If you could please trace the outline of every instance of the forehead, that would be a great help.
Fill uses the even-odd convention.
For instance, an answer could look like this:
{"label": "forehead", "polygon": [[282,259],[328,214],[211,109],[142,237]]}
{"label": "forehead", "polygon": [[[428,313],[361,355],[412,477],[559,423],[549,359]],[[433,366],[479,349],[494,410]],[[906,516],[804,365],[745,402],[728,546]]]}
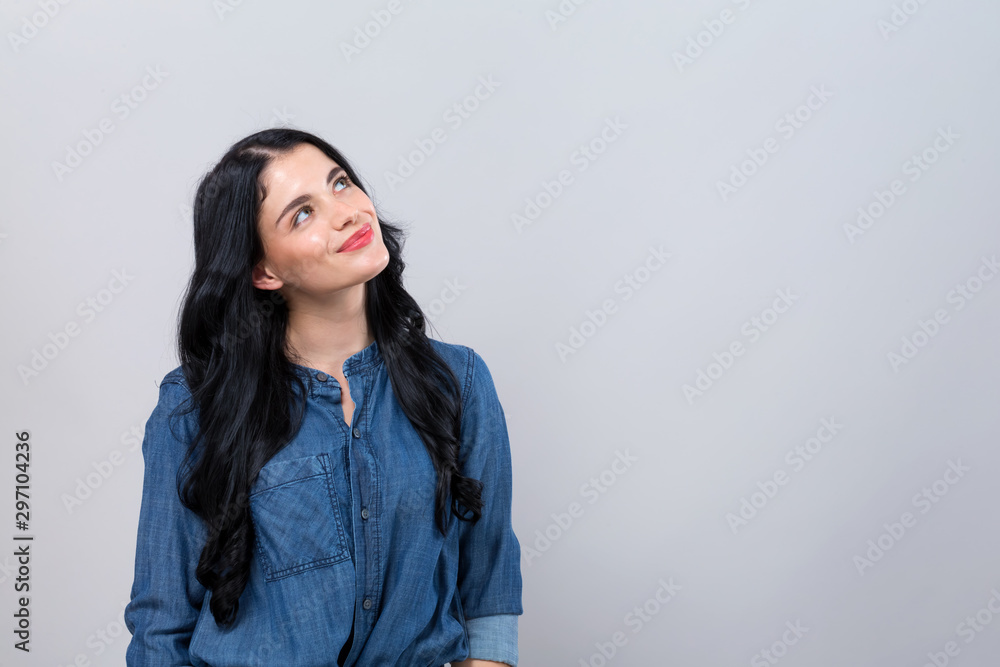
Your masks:
{"label": "forehead", "polygon": [[303,194],[314,188],[323,188],[328,173],[336,165],[334,161],[312,144],[305,143],[297,146],[286,154],[274,157],[261,174],[260,179],[266,193],[264,205],[281,205],[281,200]]}

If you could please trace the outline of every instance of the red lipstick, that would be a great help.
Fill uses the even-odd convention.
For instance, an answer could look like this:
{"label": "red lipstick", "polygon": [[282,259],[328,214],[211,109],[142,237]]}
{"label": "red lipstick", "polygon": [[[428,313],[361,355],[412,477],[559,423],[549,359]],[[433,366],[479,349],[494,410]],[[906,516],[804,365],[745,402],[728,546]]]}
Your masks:
{"label": "red lipstick", "polygon": [[374,233],[370,223],[365,223],[357,232],[347,239],[337,252],[346,252],[358,249],[367,245],[374,239]]}

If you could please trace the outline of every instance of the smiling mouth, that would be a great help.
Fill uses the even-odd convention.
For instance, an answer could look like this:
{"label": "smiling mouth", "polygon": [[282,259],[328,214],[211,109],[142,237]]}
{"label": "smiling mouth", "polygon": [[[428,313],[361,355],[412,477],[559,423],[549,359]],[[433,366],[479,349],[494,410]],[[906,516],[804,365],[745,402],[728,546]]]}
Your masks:
{"label": "smiling mouth", "polygon": [[374,235],[370,223],[365,223],[357,232],[347,239],[337,252],[343,252],[353,250],[367,245],[372,239]]}

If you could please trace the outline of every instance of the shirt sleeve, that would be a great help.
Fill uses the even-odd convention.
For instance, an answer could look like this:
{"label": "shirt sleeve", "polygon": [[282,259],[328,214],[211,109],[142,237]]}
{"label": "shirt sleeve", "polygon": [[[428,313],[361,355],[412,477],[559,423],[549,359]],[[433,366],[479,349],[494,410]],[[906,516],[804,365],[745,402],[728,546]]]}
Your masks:
{"label": "shirt sleeve", "polygon": [[482,481],[482,514],[477,522],[460,521],[458,581],[458,590],[466,620],[493,615],[522,615],[522,581],[520,565],[521,550],[511,522],[512,478],[511,452],[505,417],[490,371],[480,355],[471,349],[464,397],[459,461],[464,476]]}
{"label": "shirt sleeve", "polygon": [[518,614],[499,614],[470,619],[466,619],[466,626],[469,636],[470,650],[469,659],[488,660],[507,664],[513,667],[517,667],[518,653],[517,641],[518,637]]}
{"label": "shirt sleeve", "polygon": [[158,403],[146,423],[143,442],[144,476],[138,526],[134,576],[130,601],[124,611],[124,619],[132,638],[126,650],[127,666],[159,667],[191,665],[188,647],[206,592],[195,573],[206,534],[202,520],[179,501],[176,476],[197,423],[196,412],[171,418],[171,412],[190,394],[184,385],[166,379],[160,386]]}

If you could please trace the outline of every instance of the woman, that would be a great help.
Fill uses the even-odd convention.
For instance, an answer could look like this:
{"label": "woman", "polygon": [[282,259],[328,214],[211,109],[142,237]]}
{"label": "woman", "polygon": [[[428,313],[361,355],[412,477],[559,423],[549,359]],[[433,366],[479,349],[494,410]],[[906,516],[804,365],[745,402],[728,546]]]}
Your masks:
{"label": "woman", "polygon": [[181,310],[178,335],[180,366],[165,376],[142,443],[145,469],[133,585],[124,620],[133,636],[127,650],[128,665],[420,666],[481,667],[517,663],[517,619],[521,612],[520,546],[511,526],[511,459],[504,412],[485,362],[472,348],[428,339],[421,309],[403,287],[402,231],[380,218],[354,170],[337,150],[316,136],[292,129],[270,129],[237,141],[199,184],[194,205],[195,266]]}

